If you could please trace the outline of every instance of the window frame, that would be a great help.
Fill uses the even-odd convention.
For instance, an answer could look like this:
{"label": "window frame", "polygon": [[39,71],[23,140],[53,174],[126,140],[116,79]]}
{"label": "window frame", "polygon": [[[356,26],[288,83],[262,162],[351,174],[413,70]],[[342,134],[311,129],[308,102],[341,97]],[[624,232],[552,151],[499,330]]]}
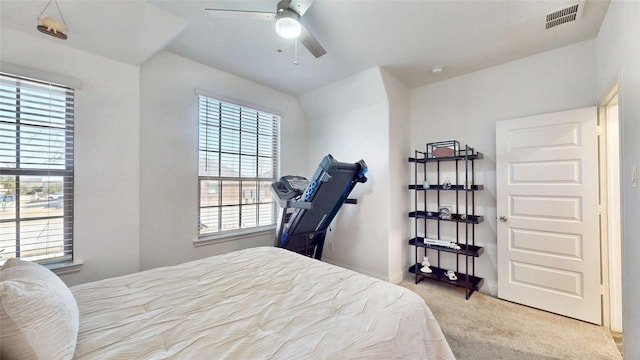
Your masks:
{"label": "window frame", "polygon": [[[278,211],[276,200],[269,195],[270,201],[264,202],[258,197],[256,203],[244,204],[242,194],[251,190],[241,187],[242,182],[256,182],[253,191],[260,194],[263,189],[267,193],[269,184],[278,179],[280,166],[280,129],[282,117],[274,111],[262,109],[259,107],[196,90],[198,111],[198,182],[198,194],[197,237],[194,241],[195,246],[241,239],[263,235],[272,234],[276,227]],[[203,127],[203,113],[202,100],[217,103],[221,110],[224,107],[238,108],[241,114],[245,110],[251,113],[255,112],[257,117],[252,120],[256,125],[255,136],[260,137],[259,121],[270,118],[273,128],[269,135],[271,138],[270,155],[263,157],[271,159],[271,177],[260,177],[260,166],[257,161],[253,170],[255,176],[245,176],[241,174],[244,168],[239,161],[237,169],[237,176],[223,176],[222,171],[222,159],[218,163],[218,174],[214,176],[208,175],[203,175],[201,166],[203,159],[202,155],[203,147],[201,134]],[[216,231],[202,233],[202,209],[218,207],[218,227]],[[220,214],[224,206],[238,206],[238,225],[235,229],[223,230],[221,224],[223,220]],[[205,181],[216,181],[214,193],[219,197],[219,204],[211,206],[203,206],[203,185]],[[232,204],[224,204],[222,199],[225,186],[224,182],[237,182],[239,187],[236,201]],[[256,205],[256,213],[255,226],[243,227],[242,222],[242,208],[246,205]],[[219,122],[214,128],[220,131],[218,135],[220,139],[215,152],[208,148],[204,150],[220,154],[224,153],[222,137],[222,114],[212,118]],[[269,223],[265,225],[260,225],[259,206],[266,204],[271,208]],[[243,118],[240,114],[236,120],[239,122],[236,138],[242,139],[243,128],[242,124]],[[255,146],[252,150],[256,159],[261,158],[259,142],[257,139]],[[247,155],[243,153],[243,146],[240,142],[237,153],[228,152],[240,158]],[[259,183],[268,183],[262,188]],[[226,127],[224,131],[230,130]]]}
{"label": "window frame", "polygon": [[[10,223],[15,222],[15,250],[13,254],[15,258],[47,265],[51,264],[72,263],[74,259],[74,212],[75,172],[74,158],[75,136],[75,88],[49,81],[11,73],[4,71],[0,71],[0,76],[15,82],[15,111],[7,113],[13,113],[15,122],[11,122],[0,117],[0,124],[4,124],[10,127],[15,126],[15,167],[0,167],[0,176],[7,176],[14,177],[15,190],[14,199],[16,213],[14,219],[1,219],[0,223]],[[23,126],[42,129],[54,129],[60,131],[64,134],[64,168],[56,168],[56,166],[44,167],[40,164],[22,167],[24,163],[21,151]],[[49,198],[49,189],[47,189],[47,207],[50,206],[49,200],[57,201],[62,196],[62,215],[50,215],[34,217],[21,217],[22,208],[21,199],[25,194],[21,193],[21,177],[41,177],[49,182],[51,177],[62,177],[62,195],[55,198]],[[62,219],[62,251],[58,253],[21,257],[23,251],[20,247],[27,246],[21,239],[21,226],[26,222],[53,219]],[[52,96],[57,92],[64,92],[64,127],[55,127],[49,119],[49,125],[36,123],[26,117],[24,122],[22,114],[29,114],[28,110],[24,111],[21,102],[21,93],[27,88],[29,93],[37,91],[29,88],[31,86],[44,86],[56,89],[49,92],[37,90],[41,94]],[[27,151],[32,154],[49,154],[54,148],[48,146],[44,151],[37,153],[32,150]],[[5,253],[0,252],[0,262],[6,261]],[[39,139],[35,135],[27,140]],[[37,249],[47,249],[48,244]]]}

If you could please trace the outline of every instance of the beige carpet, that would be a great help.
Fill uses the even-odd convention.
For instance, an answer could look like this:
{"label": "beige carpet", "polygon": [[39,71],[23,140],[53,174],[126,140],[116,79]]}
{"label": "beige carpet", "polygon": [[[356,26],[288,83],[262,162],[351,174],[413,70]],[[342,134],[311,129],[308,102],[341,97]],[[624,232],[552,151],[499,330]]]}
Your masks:
{"label": "beige carpet", "polygon": [[405,280],[399,284],[410,289],[422,296],[438,321],[457,360],[506,359],[591,359],[605,360],[622,358],[609,331],[605,328],[497,299],[477,292],[473,293],[469,300],[465,300],[464,290],[447,285],[423,281],[416,285],[411,281]]}

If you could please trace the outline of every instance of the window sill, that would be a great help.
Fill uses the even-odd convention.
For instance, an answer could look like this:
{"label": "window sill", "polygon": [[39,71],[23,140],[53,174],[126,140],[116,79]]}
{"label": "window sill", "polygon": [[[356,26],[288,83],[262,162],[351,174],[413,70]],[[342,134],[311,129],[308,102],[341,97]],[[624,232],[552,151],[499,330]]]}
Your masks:
{"label": "window sill", "polygon": [[275,232],[276,226],[272,225],[270,226],[265,226],[258,228],[244,230],[232,231],[227,232],[218,234],[201,237],[193,241],[193,246],[196,247],[226,242],[233,241],[265,235],[271,235],[275,238]]}
{"label": "window sill", "polygon": [[64,275],[79,272],[84,264],[82,260],[75,260],[68,262],[54,263],[43,265],[46,267],[57,275]]}

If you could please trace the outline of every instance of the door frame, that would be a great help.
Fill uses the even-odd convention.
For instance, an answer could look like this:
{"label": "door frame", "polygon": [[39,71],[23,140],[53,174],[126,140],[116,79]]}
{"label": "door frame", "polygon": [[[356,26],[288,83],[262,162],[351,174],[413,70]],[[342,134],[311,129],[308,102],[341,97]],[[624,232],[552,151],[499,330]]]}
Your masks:
{"label": "door frame", "polygon": [[[612,105],[618,106],[618,84],[611,87],[598,106],[598,121],[599,137],[598,141],[600,189],[600,200],[601,214],[600,218],[601,258],[602,306],[603,325],[615,331],[622,332],[622,292],[620,280],[622,275],[621,269],[622,263],[621,240],[621,189],[620,185],[621,181],[620,164],[621,159],[620,148],[620,120],[619,109],[617,116],[612,117],[610,113]],[[618,224],[614,225],[610,219],[619,218]],[[618,154],[612,154],[617,149]],[[609,236],[612,231],[616,234]]]}

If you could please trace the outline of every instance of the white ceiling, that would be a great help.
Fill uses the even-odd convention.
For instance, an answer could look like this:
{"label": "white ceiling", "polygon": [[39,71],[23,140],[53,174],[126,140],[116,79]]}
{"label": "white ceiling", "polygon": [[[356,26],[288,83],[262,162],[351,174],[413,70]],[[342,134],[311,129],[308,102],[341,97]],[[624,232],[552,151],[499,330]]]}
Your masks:
{"label": "white ceiling", "polygon": [[[524,1],[488,0],[457,1],[401,0],[316,0],[303,17],[303,22],[325,48],[328,54],[316,59],[303,46],[299,46],[299,64],[294,66],[294,41],[279,38],[275,33],[273,23],[268,21],[210,16],[204,8],[218,8],[274,11],[278,0],[146,0],[115,1],[111,0],[57,0],[68,27],[68,40],[63,41],[36,31],[36,18],[49,0],[0,0],[0,20],[2,25],[133,65],[140,65],[161,50],[166,50],[296,96],[375,66],[382,66],[410,88],[421,86],[596,37],[609,3],[603,0],[587,0],[581,20],[544,30],[544,15],[577,2],[573,0]],[[436,65],[445,65],[445,70],[440,74],[432,74],[429,70]],[[53,2],[43,16],[57,14]]]}

